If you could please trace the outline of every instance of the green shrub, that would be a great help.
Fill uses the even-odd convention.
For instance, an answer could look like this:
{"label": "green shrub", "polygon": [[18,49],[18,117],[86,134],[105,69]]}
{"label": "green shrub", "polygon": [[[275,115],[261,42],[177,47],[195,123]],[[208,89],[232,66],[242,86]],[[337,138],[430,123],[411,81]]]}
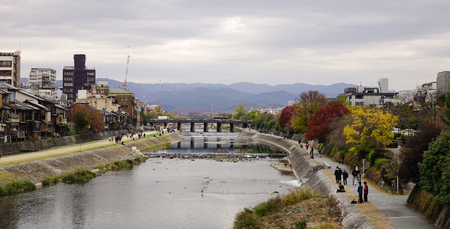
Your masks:
{"label": "green shrub", "polygon": [[374,165],[375,169],[379,171],[384,163],[389,162],[390,160],[386,158],[379,158],[375,160]]}
{"label": "green shrub", "polygon": [[48,186],[51,185],[51,180],[49,178],[45,178],[41,181],[44,186]]}
{"label": "green shrub", "polygon": [[0,197],[3,196],[7,195],[6,194],[6,193],[5,189],[1,186],[0,187]]}
{"label": "green shrub", "polygon": [[5,185],[4,190],[7,196],[8,195],[15,194],[17,193],[36,190],[36,188],[35,184],[30,181],[26,180],[18,182],[12,182]]}
{"label": "green shrub", "polygon": [[305,219],[304,219],[300,221],[298,221],[296,222],[293,227],[295,229],[306,229],[307,225],[307,223]]}
{"label": "green shrub", "polygon": [[247,208],[245,208],[244,211],[241,212],[237,214],[236,219],[234,223],[234,227],[232,227],[236,229],[249,228],[260,228],[261,226],[259,218],[253,212],[253,211]]}

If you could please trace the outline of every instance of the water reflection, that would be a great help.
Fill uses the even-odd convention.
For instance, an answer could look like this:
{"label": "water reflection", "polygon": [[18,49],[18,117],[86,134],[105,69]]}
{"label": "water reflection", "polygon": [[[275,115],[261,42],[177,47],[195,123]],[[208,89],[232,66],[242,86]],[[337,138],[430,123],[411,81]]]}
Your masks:
{"label": "water reflection", "polygon": [[[285,175],[273,169],[270,164],[276,160],[260,160],[235,163],[210,160],[190,160],[153,158],[131,170],[109,172],[85,184],[62,184],[15,196],[0,198],[0,228],[164,228],[231,228],[237,211],[249,207],[276,195],[275,193],[286,193],[298,185],[294,177]],[[244,149],[253,150],[265,150],[259,144],[228,138],[207,138],[186,139],[180,143],[184,150],[198,150],[204,152],[220,149],[236,152]],[[166,151],[170,152],[182,150],[176,144]],[[201,195],[203,189],[205,195]]]}

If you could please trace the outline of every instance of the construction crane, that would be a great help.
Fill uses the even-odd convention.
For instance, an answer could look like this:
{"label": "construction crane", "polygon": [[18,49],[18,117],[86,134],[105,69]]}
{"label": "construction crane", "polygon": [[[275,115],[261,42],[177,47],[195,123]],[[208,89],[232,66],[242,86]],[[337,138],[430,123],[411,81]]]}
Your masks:
{"label": "construction crane", "polygon": [[130,55],[128,55],[127,62],[126,72],[125,79],[123,86],[123,89],[127,90],[127,79],[128,71],[129,63]]}
{"label": "construction crane", "polygon": [[145,97],[144,93],[142,93],[144,99],[147,104],[148,105],[149,105],[147,99]]}

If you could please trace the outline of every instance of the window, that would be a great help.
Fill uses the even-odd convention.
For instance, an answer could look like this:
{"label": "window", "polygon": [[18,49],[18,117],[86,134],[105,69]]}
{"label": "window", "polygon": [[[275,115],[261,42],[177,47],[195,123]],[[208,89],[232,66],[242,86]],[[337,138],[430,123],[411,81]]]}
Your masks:
{"label": "window", "polygon": [[64,77],[64,81],[73,81],[73,77]]}
{"label": "window", "polygon": [[124,101],[124,99],[125,98],[121,97],[121,101]]}
{"label": "window", "polygon": [[0,61],[0,67],[12,67],[12,61]]}
{"label": "window", "polygon": [[10,70],[0,70],[0,76],[12,76],[12,71]]}
{"label": "window", "polygon": [[73,83],[64,83],[64,86],[73,86]]}
{"label": "window", "polygon": [[128,98],[125,98],[125,100],[126,102]]}
{"label": "window", "polygon": [[69,71],[66,72],[65,70],[64,75],[65,76],[73,76],[73,72],[67,72]]}
{"label": "window", "polygon": [[73,88],[64,88],[64,92],[73,92]]}

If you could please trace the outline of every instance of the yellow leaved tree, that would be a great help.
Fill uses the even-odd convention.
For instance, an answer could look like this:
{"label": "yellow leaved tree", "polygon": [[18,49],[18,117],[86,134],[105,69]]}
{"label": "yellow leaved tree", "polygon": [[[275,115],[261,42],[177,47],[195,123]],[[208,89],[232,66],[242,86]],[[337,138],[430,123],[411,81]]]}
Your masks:
{"label": "yellow leaved tree", "polygon": [[351,109],[351,121],[344,129],[344,134],[347,139],[347,144],[354,144],[350,151],[354,152],[360,149],[369,149],[367,150],[383,147],[385,147],[391,143],[394,135],[391,131],[398,121],[398,117],[388,112],[384,112],[378,109],[362,107],[359,107]]}

